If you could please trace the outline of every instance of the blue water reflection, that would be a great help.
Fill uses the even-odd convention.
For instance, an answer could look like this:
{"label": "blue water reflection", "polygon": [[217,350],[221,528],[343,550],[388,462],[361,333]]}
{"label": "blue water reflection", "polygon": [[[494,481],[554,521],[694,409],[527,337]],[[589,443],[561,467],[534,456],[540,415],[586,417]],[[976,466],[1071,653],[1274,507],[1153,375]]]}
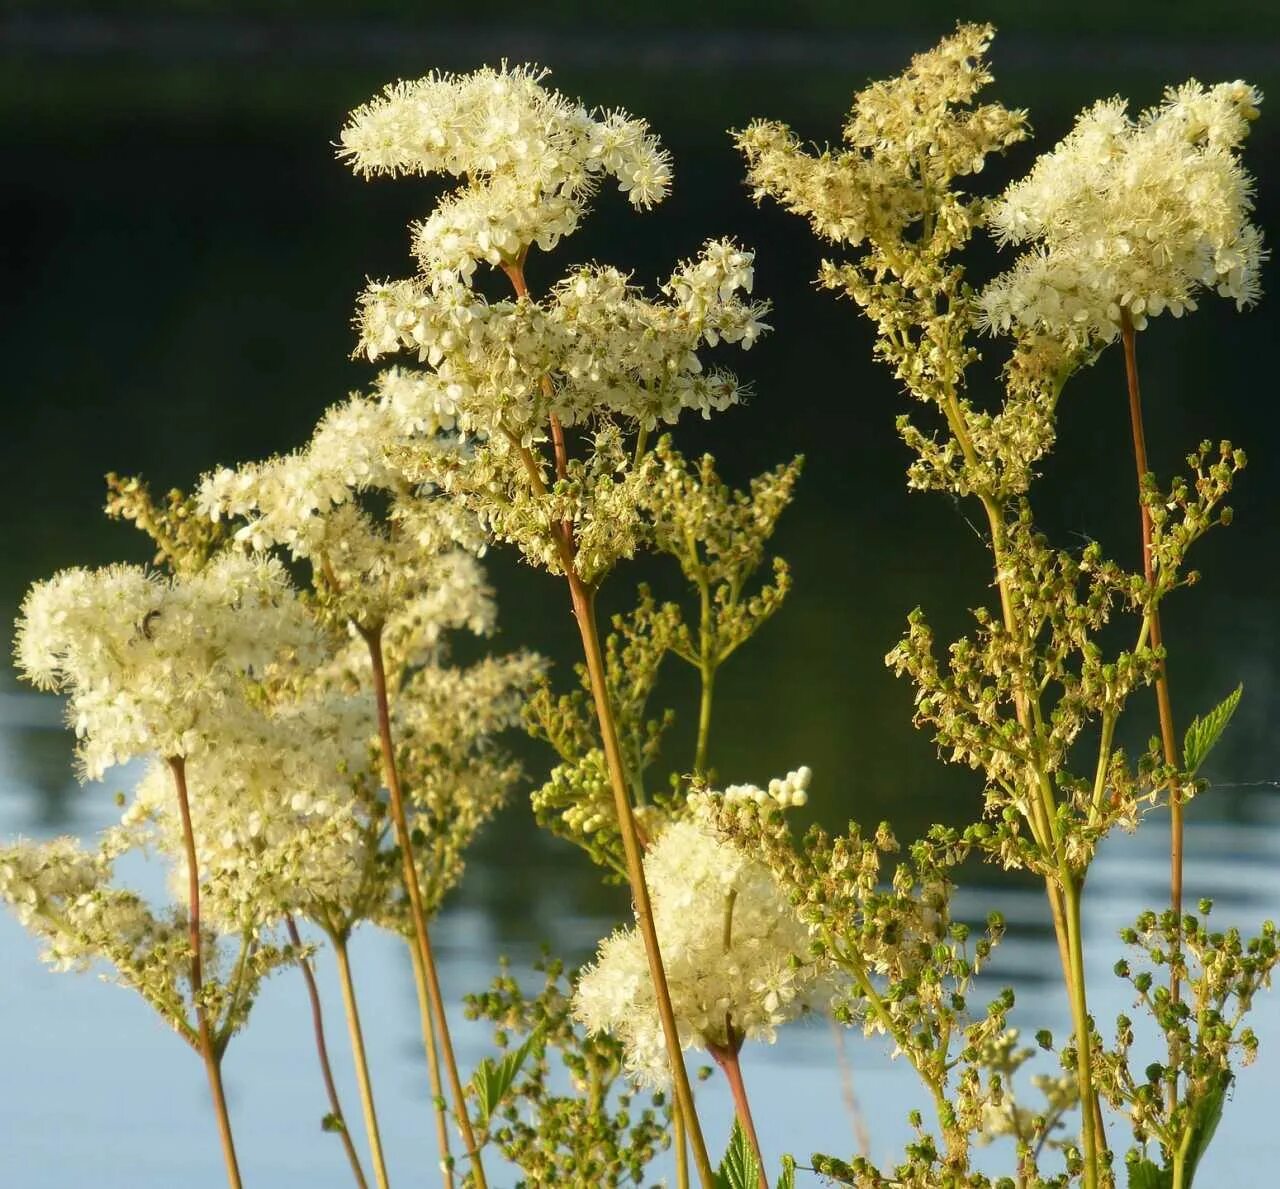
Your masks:
{"label": "blue water reflection", "polygon": [[[37,962],[35,946],[9,916],[0,917],[0,1003],[7,1077],[0,1078],[0,1117],[5,1123],[5,1185],[23,1189],[172,1189],[216,1189],[224,1182],[201,1068],[192,1054],[136,996],[87,976],[54,975]],[[916,1085],[905,1065],[890,1061],[883,1045],[846,1033],[843,1059],[831,1025],[817,1021],[786,1028],[775,1047],[748,1049],[745,1070],[769,1154],[855,1151],[857,1141],[847,1102],[851,1090],[876,1159],[888,1160],[908,1136],[904,1115],[916,1101]],[[227,1086],[247,1183],[277,1189],[345,1185],[349,1176],[338,1142],[318,1127],[326,1108],[315,1064],[304,986],[292,972],[267,984],[246,1032],[233,1042],[226,1064]],[[585,914],[561,864],[538,862],[536,851],[513,849],[501,864],[482,857],[435,929],[444,989],[453,1010],[460,1061],[470,1068],[489,1051],[487,1028],[461,1019],[460,996],[487,984],[501,949],[526,973],[545,939],[559,952],[582,957],[617,918]],[[367,929],[352,944],[391,1175],[398,1184],[430,1184],[435,1157],[410,969],[400,943]],[[113,820],[112,791],[129,783],[128,769],[105,784],[77,790],[68,777],[69,737],[59,728],[55,700],[10,693],[0,703],[0,836],[90,835]],[[1251,928],[1280,903],[1280,801],[1269,789],[1222,790],[1196,804],[1188,827],[1188,899],[1212,892],[1220,921]],[[1137,835],[1111,839],[1095,866],[1085,903],[1096,1017],[1104,1024],[1129,1006],[1121,984],[1106,973],[1120,953],[1116,930],[1164,894],[1167,853],[1158,821]],[[961,890],[958,912],[976,918],[995,906],[1011,924],[985,984],[992,989],[1009,982],[1019,995],[1015,1018],[1065,1034],[1070,1029],[1041,892],[995,883]],[[1271,1148],[1271,1106],[1280,1090],[1280,1001],[1264,996],[1254,1012],[1263,1057],[1243,1074],[1202,1175],[1206,1185],[1254,1185]],[[341,1093],[352,1113],[358,1101],[342,1035],[339,993],[329,961],[321,956],[320,971]],[[498,931],[484,891],[503,884],[531,901],[525,924]],[[713,1146],[724,1140],[732,1104],[716,1078],[698,1088]],[[157,871],[133,871],[128,876],[159,892]],[[662,1161],[653,1169],[655,1182],[668,1173]],[[998,1147],[988,1157],[993,1169],[1002,1162]]]}

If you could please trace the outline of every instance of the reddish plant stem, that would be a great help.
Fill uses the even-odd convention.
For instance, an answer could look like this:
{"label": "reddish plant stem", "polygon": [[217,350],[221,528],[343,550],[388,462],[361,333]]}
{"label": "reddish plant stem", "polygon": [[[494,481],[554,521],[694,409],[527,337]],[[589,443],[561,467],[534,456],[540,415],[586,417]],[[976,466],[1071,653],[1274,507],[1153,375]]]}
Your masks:
{"label": "reddish plant stem", "polygon": [[381,626],[374,628],[358,628],[369,649],[386,785],[388,789],[392,821],[402,858],[403,878],[410,905],[415,940],[421,960],[426,992],[432,1011],[452,1093],[455,1118],[469,1158],[476,1189],[487,1189],[487,1182],[467,1107],[467,1102],[457,1065],[429,933],[406,814],[391,730],[386,676],[382,645]]}
{"label": "reddish plant stem", "polygon": [[729,1032],[730,1040],[728,1046],[710,1045],[709,1050],[726,1077],[734,1099],[736,1117],[754,1152],[758,1167],[760,1189],[769,1189],[763,1156],[751,1112],[748,1098],[740,1067],[739,1054],[741,1046],[741,1038],[735,1035],[730,1027]]}
{"label": "reddish plant stem", "polygon": [[[578,625],[611,786],[637,922],[644,944],[672,1074],[673,1088],[703,1189],[714,1189],[715,1178],[694,1103],[658,939],[643,864],[643,843],[632,809],[625,768],[606,681],[606,672],[594,606],[594,591],[584,583],[575,566],[575,546],[572,523],[563,520],[551,531],[568,584],[574,616]],[[562,426],[554,414],[549,414],[557,475],[563,479],[567,473],[567,453]],[[548,494],[535,458],[518,439],[513,436],[536,494]],[[502,266],[519,298],[528,298],[522,257]],[[551,377],[542,377],[544,393],[551,395]]]}
{"label": "reddish plant stem", "polygon": [[[1176,1004],[1180,999],[1181,934],[1183,891],[1184,819],[1180,784],[1177,774],[1180,762],[1174,724],[1166,662],[1163,655],[1158,663],[1155,686],[1164,761],[1173,772],[1169,784],[1171,819],[1170,864],[1170,905],[1174,920],[1173,951],[1170,957],[1170,997]],[[1155,580],[1150,509],[1142,499],[1142,489],[1149,471],[1143,419],[1134,327],[1126,309],[1121,316],[1121,323],[1132,435],[1139,493],[1143,566],[1146,583],[1150,588]],[[1149,609],[1151,647],[1158,651],[1164,647],[1158,604]],[[1176,1077],[1171,1092],[1176,1103]]]}
{"label": "reddish plant stem", "polygon": [[[342,1142],[356,1182],[360,1189],[368,1189],[367,1182],[356,1150],[348,1129],[333,1076],[327,1048],[321,1001],[310,959],[303,959],[299,962],[307,988],[312,1015],[315,1044],[331,1113],[337,1124],[337,1129]],[[286,929],[292,945],[301,951],[302,941],[293,916],[287,914],[285,918]]]}
{"label": "reddish plant stem", "polygon": [[185,760],[181,757],[169,757],[168,762],[173,778],[179,807],[188,874],[188,930],[191,949],[190,970],[191,991],[197,1019],[199,1041],[212,1096],[229,1186],[233,1189],[241,1189],[241,1180],[221,1075],[221,1054],[214,1044],[207,1011],[203,1001],[202,948],[200,909],[199,872],[185,771]]}

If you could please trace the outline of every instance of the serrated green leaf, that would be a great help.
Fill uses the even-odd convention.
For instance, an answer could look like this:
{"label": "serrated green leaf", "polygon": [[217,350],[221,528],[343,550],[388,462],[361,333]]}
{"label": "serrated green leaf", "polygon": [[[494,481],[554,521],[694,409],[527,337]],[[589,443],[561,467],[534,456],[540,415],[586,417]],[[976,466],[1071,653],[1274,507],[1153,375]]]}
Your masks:
{"label": "serrated green leaf", "polygon": [[1192,1184],[1197,1166],[1208,1147],[1222,1117],[1226,1093],[1231,1079],[1229,1073],[1196,1104],[1191,1121],[1192,1135],[1187,1147],[1185,1161],[1185,1185],[1189,1188]]}
{"label": "serrated green leaf", "polygon": [[1185,776],[1189,779],[1193,778],[1224,731],[1240,702],[1243,686],[1239,685],[1216,707],[1204,716],[1195,718],[1187,729],[1183,747],[1183,764]]}
{"label": "serrated green leaf", "polygon": [[739,1123],[736,1120],[728,1148],[716,1174],[716,1189],[759,1189],[761,1171],[753,1151]]}
{"label": "serrated green leaf", "polygon": [[1129,1189],[1170,1189],[1171,1183],[1171,1174],[1148,1160],[1140,1160],[1129,1165]]}
{"label": "serrated green leaf", "polygon": [[482,1127],[487,1126],[494,1113],[510,1091],[538,1035],[535,1031],[518,1049],[509,1052],[496,1062],[491,1058],[485,1058],[476,1069],[471,1080],[470,1087],[475,1098]]}

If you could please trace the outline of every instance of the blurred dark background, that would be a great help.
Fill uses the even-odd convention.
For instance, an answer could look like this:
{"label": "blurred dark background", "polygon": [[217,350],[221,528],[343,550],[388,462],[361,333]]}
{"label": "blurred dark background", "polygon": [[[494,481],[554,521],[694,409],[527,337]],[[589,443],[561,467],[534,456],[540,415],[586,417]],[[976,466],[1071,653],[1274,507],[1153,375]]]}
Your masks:
{"label": "blurred dark background", "polygon": [[[607,191],[581,232],[531,267],[536,284],[567,262],[604,258],[654,282],[709,235],[732,234],[758,250],[757,293],[773,300],[775,332],[748,355],[726,358],[755,388],[747,407],[679,429],[686,450],[711,448],[738,481],[797,452],[808,456],[799,496],[777,535],[797,579],[788,609],[725,671],[712,756],[724,778],[762,780],[804,761],[815,768],[815,811],[828,819],[893,817],[907,836],[936,816],[963,821],[975,812],[976,779],[938,764],[929,739],[910,728],[910,690],[882,666],[912,606],[924,604],[944,641],[965,628],[968,606],[990,599],[988,563],[972,508],[904,490],[905,453],[892,426],[904,403],[891,376],[870,361],[871,333],[851,305],[811,286],[823,248],[797,218],[752,204],[726,130],[761,115],[787,120],[805,138],[836,141],[853,90],[897,70],[965,17],[997,22],[991,96],[1030,109],[1036,138],[990,166],[974,183],[990,193],[1065,132],[1077,111],[1098,97],[1121,92],[1143,108],[1170,82],[1245,77],[1269,92],[1280,79],[1280,6],[1268,2],[1018,4],[670,3],[629,6],[491,3],[473,9],[390,0],[248,3],[123,1],[78,6],[8,0],[0,18],[0,215],[3,219],[3,500],[0,616],[10,621],[27,583],[66,565],[146,557],[145,542],[99,516],[105,471],[141,472],[159,488],[188,484],[209,467],[299,445],[325,406],[368,381],[374,369],[350,358],[352,301],[365,279],[408,272],[407,222],[426,213],[437,191],[429,182],[360,182],[334,159],[333,143],[347,111],[390,79],[508,59],[551,66],[555,85],[591,105],[621,105],[650,120],[676,158],[672,198],[643,217]],[[1172,601],[1166,614],[1175,705],[1181,724],[1244,679],[1247,697],[1218,766],[1236,784],[1280,778],[1280,755],[1271,730],[1277,703],[1277,417],[1271,348],[1280,335],[1280,304],[1270,297],[1245,315],[1211,295],[1193,317],[1156,320],[1140,341],[1153,464],[1166,476],[1201,438],[1229,437],[1250,452],[1232,526],[1198,550],[1205,582]],[[1068,547],[1094,537],[1135,565],[1137,545],[1121,356],[1113,350],[1073,383],[1063,404],[1061,444],[1036,497],[1042,524]],[[504,645],[533,644],[567,665],[576,644],[559,586],[498,555]],[[1257,219],[1271,229],[1280,196],[1280,126],[1266,105],[1246,154],[1260,185]],[[689,712],[673,740],[672,767],[687,767]],[[624,605],[640,569],[614,578],[609,605]],[[498,839],[528,830],[519,807],[501,826]],[[999,267],[989,251],[973,267],[982,276]]]}

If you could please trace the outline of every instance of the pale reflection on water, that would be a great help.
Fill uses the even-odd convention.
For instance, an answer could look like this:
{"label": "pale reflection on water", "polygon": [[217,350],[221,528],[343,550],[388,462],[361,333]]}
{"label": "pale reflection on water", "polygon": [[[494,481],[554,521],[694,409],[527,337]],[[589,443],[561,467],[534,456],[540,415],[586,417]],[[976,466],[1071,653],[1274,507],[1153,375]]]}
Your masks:
{"label": "pale reflection on water", "polygon": [[[38,961],[33,943],[7,914],[0,919],[0,1013],[5,1074],[0,1083],[6,1161],[0,1184],[18,1189],[171,1189],[217,1189],[223,1180],[200,1064],[137,997],[87,976],[52,975]],[[270,982],[227,1059],[226,1078],[247,1185],[289,1189],[350,1183],[339,1143],[318,1127],[325,1105],[311,1047],[310,1021],[301,980],[291,973]],[[488,1029],[462,1019],[462,993],[481,988],[492,977],[499,952],[508,953],[518,971],[528,971],[541,942],[580,960],[616,918],[586,914],[569,868],[533,845],[503,847],[500,862],[483,856],[436,927],[444,988],[453,1010],[460,1061],[469,1069],[487,1053]],[[434,1184],[434,1142],[425,1094],[410,973],[400,945],[368,929],[352,943],[392,1180],[404,1185]],[[69,775],[70,739],[59,727],[55,700],[6,693],[0,700],[0,836],[90,835],[113,818],[112,791],[129,783],[127,769],[102,785],[76,789]],[[1212,893],[1220,923],[1252,928],[1280,904],[1280,798],[1263,788],[1219,790],[1194,806],[1188,833],[1188,900]],[[769,1156],[792,1151],[804,1165],[813,1150],[846,1155],[856,1149],[836,1048],[830,1028],[820,1022],[785,1029],[776,1047],[749,1049],[745,1069]],[[1120,953],[1116,930],[1163,897],[1167,856],[1161,823],[1153,820],[1141,834],[1111,840],[1097,862],[1085,902],[1095,1012],[1103,1027],[1129,1005],[1121,984],[1107,973]],[[1045,928],[1043,895],[1033,888],[992,885],[961,891],[960,912],[976,918],[995,906],[1011,925],[985,985],[992,991],[1008,981],[1019,994],[1015,1019],[1065,1035],[1070,1027],[1056,981],[1056,954]],[[1198,1183],[1208,1187],[1264,1185],[1280,1074],[1280,1002],[1266,995],[1253,1015],[1263,1045],[1260,1062],[1244,1072]],[[851,1082],[877,1159],[888,1161],[909,1135],[903,1116],[918,1099],[908,1069],[889,1060],[883,1045],[849,1034],[846,1046]],[[338,991],[324,956],[321,975],[341,1092],[354,1121],[359,1109],[343,1038]],[[732,1106],[714,1078],[698,1089],[713,1147],[723,1144]],[[493,905],[524,900],[519,919],[505,919]],[[155,891],[157,871],[133,872]],[[516,819],[503,826],[523,834],[533,828]],[[988,1158],[993,1170],[1007,1154],[997,1147]],[[669,1173],[662,1161],[652,1170],[655,1183]],[[498,1185],[515,1183],[506,1169],[493,1178]]]}

